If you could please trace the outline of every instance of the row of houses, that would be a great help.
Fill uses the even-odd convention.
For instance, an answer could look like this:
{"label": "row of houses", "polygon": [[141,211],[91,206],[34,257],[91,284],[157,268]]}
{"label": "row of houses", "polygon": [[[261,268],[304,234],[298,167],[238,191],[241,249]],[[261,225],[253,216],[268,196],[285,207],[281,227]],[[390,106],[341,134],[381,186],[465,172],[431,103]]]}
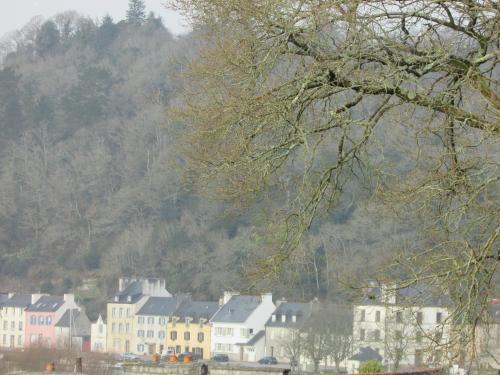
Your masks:
{"label": "row of houses", "polygon": [[[226,354],[231,361],[256,361],[265,356],[273,356],[280,362],[312,370],[322,366],[338,366],[355,373],[361,363],[371,359],[380,360],[387,368],[416,367],[441,364],[445,359],[444,344],[448,339],[450,327],[448,301],[442,298],[417,298],[431,293],[417,289],[393,290],[375,287],[368,289],[364,299],[352,307],[329,304],[315,300],[304,303],[273,300],[272,294],[246,295],[226,291],[219,301],[196,301],[186,294],[173,295],[167,291],[165,281],[160,279],[120,278],[117,292],[107,304],[106,320],[101,316],[91,325],[82,308],[76,305],[72,294],[60,297],[43,295],[0,295],[0,347],[17,349],[40,345],[57,348],[72,346],[77,349],[118,354],[129,353],[140,355],[191,352],[206,360],[217,354]],[[495,313],[500,317],[498,308]]]}
{"label": "row of houses", "polygon": [[[273,300],[272,294],[248,295],[226,292],[219,301],[192,301],[188,295],[173,296],[167,291],[163,280],[121,278],[119,284],[119,290],[107,307],[107,324],[100,318],[92,329],[92,350],[119,353],[129,352],[140,354],[193,352],[202,358],[207,359],[216,354],[225,354],[233,361],[256,361],[265,356],[272,356],[285,363],[297,362],[310,367],[320,357],[321,365],[330,366],[335,364],[334,355],[327,354],[340,350],[330,347],[320,348],[307,348],[316,343],[304,336],[329,333],[333,336],[340,332],[328,331],[328,327],[343,326],[342,335],[347,336],[341,366],[355,372],[361,362],[371,359],[377,359],[389,366],[391,362],[397,362],[398,366],[419,366],[441,361],[439,351],[432,351],[433,355],[429,355],[428,348],[434,343],[446,340],[449,314],[446,301],[434,299],[423,305],[412,304],[410,300],[414,295],[372,288],[364,300],[352,307],[327,306],[317,301],[302,303]],[[323,352],[317,355],[312,351]]]}
{"label": "row of houses", "polygon": [[22,294],[6,293],[0,295],[0,348],[9,349],[21,349],[41,346],[51,348],[61,348],[74,345],[81,350],[90,350],[90,322],[81,307],[77,305],[73,294],[66,294],[62,296],[58,296],[39,294]]}

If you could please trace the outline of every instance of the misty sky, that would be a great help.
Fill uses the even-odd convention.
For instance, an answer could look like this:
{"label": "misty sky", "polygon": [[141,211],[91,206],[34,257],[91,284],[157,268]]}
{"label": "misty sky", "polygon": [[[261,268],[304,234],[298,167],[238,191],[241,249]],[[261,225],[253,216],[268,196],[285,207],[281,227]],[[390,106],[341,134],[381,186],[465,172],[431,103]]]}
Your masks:
{"label": "misty sky", "polygon": [[[42,15],[46,18],[67,10],[75,10],[92,18],[99,17],[110,14],[116,22],[124,18],[128,4],[128,0],[0,0],[0,37],[6,33],[20,28],[28,22],[33,17],[37,15]],[[152,10],[163,18],[165,25],[175,34],[186,32],[188,29],[185,22],[178,14],[166,9],[162,4],[165,0],[146,0],[147,8],[148,12]]]}

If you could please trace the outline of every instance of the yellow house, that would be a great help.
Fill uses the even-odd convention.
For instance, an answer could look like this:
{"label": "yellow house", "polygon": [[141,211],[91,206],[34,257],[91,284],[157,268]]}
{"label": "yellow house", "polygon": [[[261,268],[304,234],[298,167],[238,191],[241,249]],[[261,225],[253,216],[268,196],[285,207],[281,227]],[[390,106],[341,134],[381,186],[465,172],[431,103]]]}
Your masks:
{"label": "yellow house", "polygon": [[184,352],[191,352],[203,359],[210,359],[210,349],[211,329],[210,320],[215,313],[219,310],[219,304],[216,302],[188,301],[180,306],[174,313],[172,317],[167,324],[167,328],[166,347],[178,354]]}
{"label": "yellow house", "polygon": [[0,295],[0,348],[13,350],[16,349],[22,349],[25,345],[25,309],[31,304],[37,301],[42,296],[39,294],[28,295],[12,294]]}
{"label": "yellow house", "polygon": [[148,279],[120,278],[119,283],[119,291],[107,305],[107,344],[108,352],[115,353],[119,353],[132,352],[134,347],[136,326],[136,313],[147,301],[151,296],[168,297],[172,296],[165,288],[165,281],[158,279]]}

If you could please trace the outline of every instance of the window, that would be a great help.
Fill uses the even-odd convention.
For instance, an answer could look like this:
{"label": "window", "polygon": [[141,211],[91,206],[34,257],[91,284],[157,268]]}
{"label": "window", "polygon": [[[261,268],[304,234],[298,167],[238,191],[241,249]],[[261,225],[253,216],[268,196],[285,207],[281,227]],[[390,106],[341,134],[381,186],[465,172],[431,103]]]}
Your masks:
{"label": "window", "polygon": [[[36,325],[36,316],[33,316],[33,314],[30,318],[30,324],[32,325]],[[4,322],[4,329],[6,329],[6,322]]]}
{"label": "window", "polygon": [[139,316],[138,319],[138,324],[144,324],[145,318],[141,316]]}
{"label": "window", "polygon": [[373,337],[374,341],[380,341],[380,330],[374,330],[373,333]]}
{"label": "window", "polygon": [[242,337],[246,337],[244,338],[248,337],[248,330],[244,328],[241,328],[240,331],[240,336]]}
{"label": "window", "polygon": [[365,340],[365,331],[364,329],[360,329],[359,334],[360,332],[360,339],[361,341]]}
{"label": "window", "polygon": [[159,318],[159,324],[161,325],[165,325],[166,323],[166,319],[164,317],[160,317],[162,318]]}
{"label": "window", "polygon": [[422,333],[421,331],[417,331],[416,334],[416,341],[417,343],[421,343],[422,341]]}
{"label": "window", "polygon": [[38,316],[38,319],[37,320],[39,325],[43,325],[44,323],[44,317],[42,316]]}
{"label": "window", "polygon": [[116,323],[112,323],[112,332],[115,333],[116,331]]}
{"label": "window", "polygon": [[119,323],[119,328],[118,329],[119,333],[122,333],[123,331],[123,324],[121,323]]}
{"label": "window", "polygon": [[120,307],[119,310],[119,317],[121,318],[123,315],[123,308]]}
{"label": "window", "polygon": [[171,340],[176,340],[177,338],[177,333],[176,331],[172,331],[171,330],[170,335]]}
{"label": "window", "polygon": [[52,323],[52,316],[47,316],[45,320],[46,325],[51,325]]}
{"label": "window", "polygon": [[3,340],[2,341],[3,345],[6,345],[7,343],[7,336],[5,333],[3,336]]}
{"label": "window", "polygon": [[398,323],[402,323],[403,319],[403,313],[401,311],[397,311],[399,312],[396,312],[396,322]]}
{"label": "window", "polygon": [[154,338],[154,331],[152,330],[148,330],[147,333],[147,337],[150,338]]}
{"label": "window", "polygon": [[114,306],[112,309],[112,317],[115,317],[116,315],[116,309]]}
{"label": "window", "polygon": [[442,314],[441,312],[437,312],[436,315],[436,323],[438,323],[438,324],[442,322]]}
{"label": "window", "polygon": [[144,337],[144,330],[138,330],[137,335],[139,337]]}
{"label": "window", "polygon": [[181,351],[181,346],[179,345],[178,344],[175,348],[175,352],[178,353],[182,352]]}
{"label": "window", "polygon": [[100,334],[103,334],[103,325],[101,324],[98,325],[98,330]]}
{"label": "window", "polygon": [[126,317],[130,317],[130,308],[127,308],[126,311]]}
{"label": "window", "polygon": [[[3,324],[3,329],[6,330],[7,330],[8,325],[8,321],[4,321]],[[36,316],[35,318],[35,323],[32,324],[36,324]],[[32,321],[33,319],[35,317],[32,317]]]}
{"label": "window", "polygon": [[140,344],[138,345],[137,346],[137,351],[141,353],[144,352],[144,345]]}
{"label": "window", "polygon": [[396,330],[395,333],[395,339],[399,341],[401,341],[403,337],[402,332],[401,330]]}
{"label": "window", "polygon": [[423,361],[423,359],[422,350],[416,350],[415,353],[415,365],[418,366],[422,365]]}
{"label": "window", "polygon": [[361,322],[365,321],[365,310],[363,309],[361,310],[360,311],[360,321],[363,321]]}
{"label": "window", "polygon": [[148,317],[147,319],[147,323],[150,324],[154,324],[155,322],[155,321],[154,317]]}
{"label": "window", "polygon": [[23,330],[23,322],[21,321],[19,321],[18,326],[18,330],[21,331]]}
{"label": "window", "polygon": [[216,336],[233,336],[234,334],[234,330],[233,328],[221,327],[216,327]]}
{"label": "window", "polygon": [[423,313],[421,312],[417,312],[417,316],[416,318],[417,322],[419,325],[423,323]]}
{"label": "window", "polygon": [[165,332],[163,331],[159,331],[158,334],[158,338],[160,339],[164,339],[165,337]]}
{"label": "window", "polygon": [[130,323],[126,323],[125,326],[125,331],[126,333],[130,332]]}
{"label": "window", "polygon": [[189,341],[190,339],[190,332],[184,332],[184,340]]}
{"label": "window", "polygon": [[11,330],[15,330],[15,321],[12,321],[11,324]]}
{"label": "window", "polygon": [[197,336],[198,343],[199,341],[200,343],[204,341],[204,334],[203,332],[199,332]]}
{"label": "window", "polygon": [[381,322],[380,321],[381,314],[380,311],[376,311],[375,317],[375,321],[377,322]]}
{"label": "window", "polygon": [[22,345],[22,336],[20,335],[18,336],[17,345],[20,346]]}

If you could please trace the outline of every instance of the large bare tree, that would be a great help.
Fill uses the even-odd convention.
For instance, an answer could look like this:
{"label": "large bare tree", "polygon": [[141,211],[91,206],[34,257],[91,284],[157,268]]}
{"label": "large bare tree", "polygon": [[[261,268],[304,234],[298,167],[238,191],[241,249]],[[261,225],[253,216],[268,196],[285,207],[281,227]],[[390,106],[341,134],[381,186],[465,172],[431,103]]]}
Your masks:
{"label": "large bare tree", "polygon": [[171,6],[184,11],[200,34],[206,36],[197,57],[184,71],[190,83],[185,86],[181,114],[188,128],[188,135],[183,139],[190,173],[202,189],[214,189],[240,201],[268,194],[278,208],[277,220],[268,220],[275,241],[258,264],[259,275],[274,276],[293,257],[304,236],[318,218],[335,207],[353,179],[364,180],[379,202],[399,215],[399,220],[414,224],[418,240],[408,245],[396,244],[391,270],[384,272],[404,287],[419,281],[453,297],[455,312],[452,318],[460,333],[455,338],[461,347],[473,343],[476,327],[483,319],[499,261],[498,152],[500,128],[499,57],[500,4],[491,0],[440,1],[434,0],[251,0],[172,0]]}

